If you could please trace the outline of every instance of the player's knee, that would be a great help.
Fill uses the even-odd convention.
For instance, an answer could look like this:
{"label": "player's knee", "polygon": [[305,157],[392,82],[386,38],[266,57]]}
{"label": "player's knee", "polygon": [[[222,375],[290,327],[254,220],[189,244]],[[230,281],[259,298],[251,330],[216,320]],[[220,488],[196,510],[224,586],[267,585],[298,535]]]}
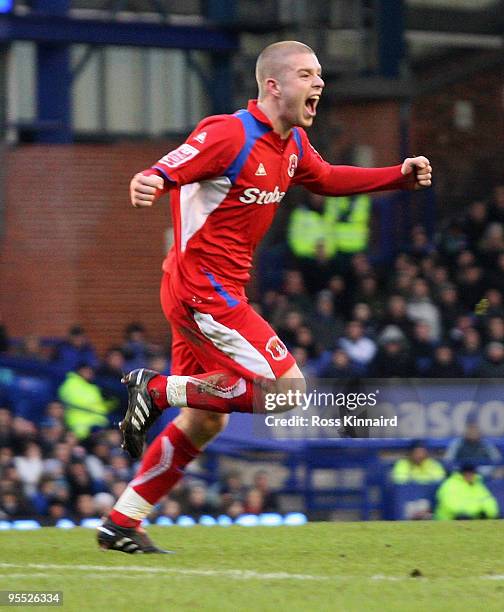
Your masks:
{"label": "player's knee", "polygon": [[277,382],[280,386],[297,394],[304,394],[306,391],[306,381],[304,375],[295,363],[288,371],[277,380]]}
{"label": "player's knee", "polygon": [[306,382],[303,374],[295,363],[287,372],[276,380],[272,392],[268,394],[266,409],[278,412],[284,412],[295,408],[304,405],[304,398],[306,391]]}
{"label": "player's knee", "polygon": [[190,408],[182,408],[175,422],[180,429],[199,447],[205,444],[222,431],[226,426],[230,415],[197,410]]}
{"label": "player's knee", "polygon": [[226,426],[228,422],[229,418],[228,414],[213,413],[209,413],[204,416],[199,425],[202,431],[207,435],[209,439],[219,434]]}

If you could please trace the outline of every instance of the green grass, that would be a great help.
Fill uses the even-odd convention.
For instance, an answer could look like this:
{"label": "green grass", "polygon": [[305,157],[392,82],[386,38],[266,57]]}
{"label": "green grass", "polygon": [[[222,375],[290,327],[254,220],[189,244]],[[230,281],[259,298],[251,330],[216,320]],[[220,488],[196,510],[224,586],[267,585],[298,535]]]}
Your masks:
{"label": "green grass", "polygon": [[98,551],[92,530],[78,528],[68,531],[47,528],[30,532],[0,532],[0,590],[64,590],[64,610],[103,611],[175,611],[179,610],[231,612],[254,611],[401,611],[502,610],[504,606],[504,586],[503,523],[499,521],[477,522],[317,523],[296,527],[163,527],[149,527],[149,533],[158,544],[177,552],[173,555],[133,555]]}

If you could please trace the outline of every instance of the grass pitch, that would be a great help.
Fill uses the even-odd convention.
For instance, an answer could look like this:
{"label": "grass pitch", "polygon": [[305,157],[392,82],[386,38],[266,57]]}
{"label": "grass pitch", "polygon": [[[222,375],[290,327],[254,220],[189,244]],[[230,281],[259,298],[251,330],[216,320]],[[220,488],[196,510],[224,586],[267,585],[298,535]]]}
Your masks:
{"label": "grass pitch", "polygon": [[419,611],[504,610],[504,524],[500,521],[476,522],[316,523],[295,527],[150,527],[149,532],[157,544],[177,553],[172,555],[129,555],[113,552],[102,552],[97,549],[93,530],[78,528],[68,531],[47,528],[29,532],[9,531],[0,533],[0,590],[62,590],[65,598],[61,609],[73,611],[230,611],[235,612],[276,611]]}

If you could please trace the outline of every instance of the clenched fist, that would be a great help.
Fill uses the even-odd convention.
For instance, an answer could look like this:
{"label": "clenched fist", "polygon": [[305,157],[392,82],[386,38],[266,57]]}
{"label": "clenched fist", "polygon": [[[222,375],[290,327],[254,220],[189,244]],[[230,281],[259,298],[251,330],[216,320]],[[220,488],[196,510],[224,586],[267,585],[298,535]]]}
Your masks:
{"label": "clenched fist", "polygon": [[414,173],[415,179],[415,188],[420,189],[430,187],[432,183],[432,168],[428,159],[423,156],[416,156],[418,157],[406,158],[403,163],[401,169],[402,174],[406,176]]}
{"label": "clenched fist", "polygon": [[137,173],[130,182],[130,194],[131,204],[135,207],[147,207],[152,205],[157,198],[161,195],[164,185],[164,180],[160,176],[154,175],[147,176],[141,173]]}

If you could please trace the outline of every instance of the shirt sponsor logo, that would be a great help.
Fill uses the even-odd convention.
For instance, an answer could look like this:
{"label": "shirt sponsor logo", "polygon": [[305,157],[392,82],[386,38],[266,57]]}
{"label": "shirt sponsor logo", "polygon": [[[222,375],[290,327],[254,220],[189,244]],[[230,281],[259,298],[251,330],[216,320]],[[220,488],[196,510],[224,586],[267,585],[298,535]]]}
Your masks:
{"label": "shirt sponsor logo", "polygon": [[292,178],[294,175],[298,165],[298,156],[295,154],[291,154],[289,160],[289,165],[287,170],[288,176]]}
{"label": "shirt sponsor logo", "polygon": [[245,204],[250,204],[254,203],[261,204],[280,203],[286,193],[282,191],[276,185],[273,191],[266,191],[255,187],[251,187],[244,190],[243,194],[240,196],[239,201]]}
{"label": "shirt sponsor logo", "polygon": [[179,166],[185,162],[193,158],[201,152],[194,147],[186,143],[184,143],[176,149],[172,151],[166,155],[158,162],[163,164],[170,168],[175,168]]}
{"label": "shirt sponsor logo", "polygon": [[266,350],[271,356],[274,360],[278,361],[282,360],[286,357],[288,353],[287,349],[285,345],[278,336],[272,336],[268,341],[266,345]]}

